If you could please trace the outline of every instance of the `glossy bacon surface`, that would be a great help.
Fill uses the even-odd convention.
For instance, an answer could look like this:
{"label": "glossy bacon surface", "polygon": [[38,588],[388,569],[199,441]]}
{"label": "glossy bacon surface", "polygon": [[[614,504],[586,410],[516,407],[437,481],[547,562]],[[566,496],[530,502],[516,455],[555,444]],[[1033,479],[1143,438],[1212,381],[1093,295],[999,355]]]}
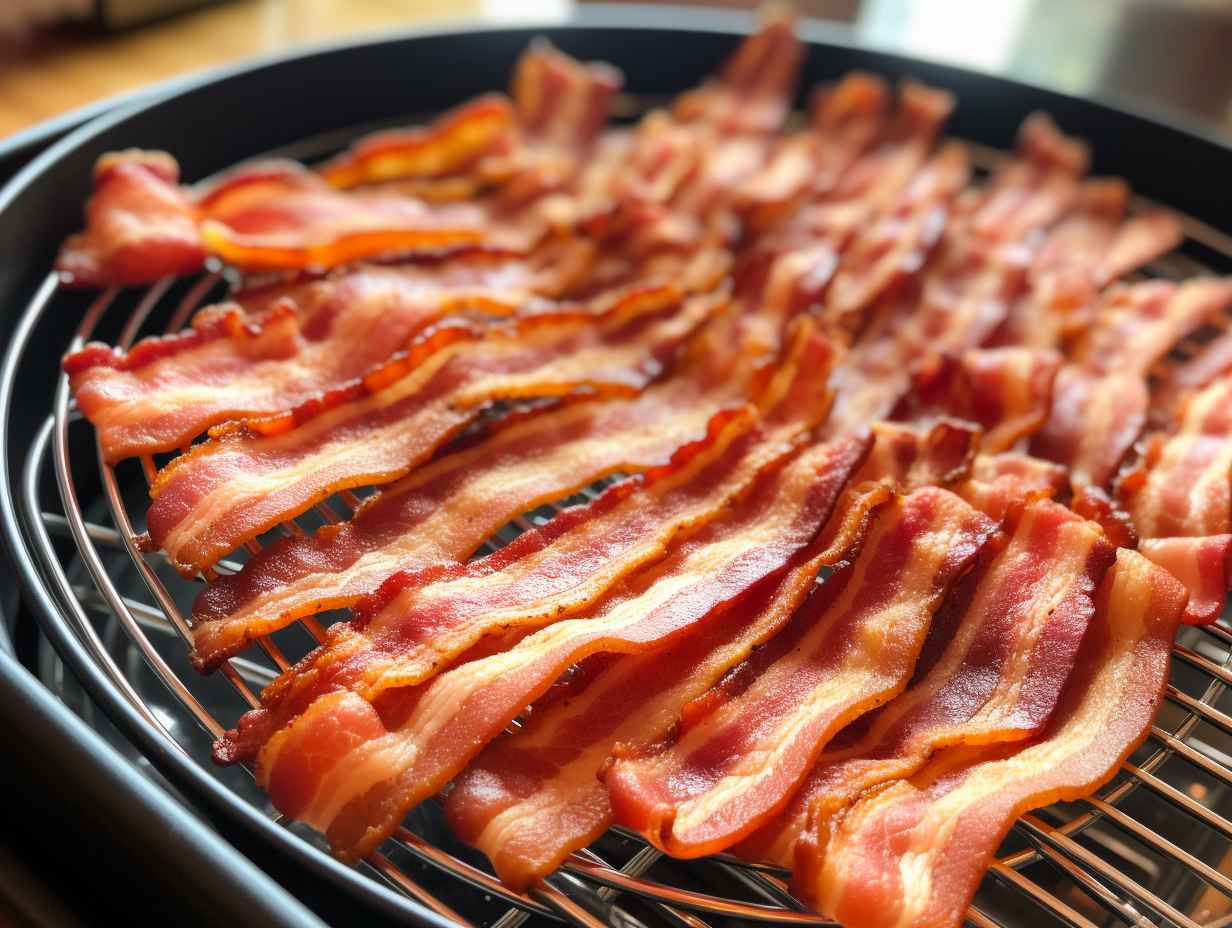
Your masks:
{"label": "glossy bacon surface", "polygon": [[412,570],[466,558],[500,527],[523,512],[567,496],[612,472],[635,472],[667,464],[675,449],[704,435],[708,418],[728,403],[739,405],[737,394],[708,395],[675,380],[635,398],[580,403],[525,418],[478,445],[425,466],[364,503],[350,520],[305,536],[280,539],[246,562],[241,572],[219,578],[202,591],[193,609],[195,654],[202,668],[209,668],[259,634],[272,632],[303,616],[351,606],[398,570]]}
{"label": "glossy bacon surface", "polygon": [[706,441],[680,449],[668,465],[613,487],[588,506],[575,508],[539,529],[525,533],[493,555],[465,564],[443,565],[395,573],[357,607],[354,622],[333,627],[327,642],[263,691],[262,708],[245,716],[228,752],[243,759],[323,692],[346,687],[374,702],[386,690],[415,685],[448,665],[486,634],[532,629],[583,612],[630,572],[662,558],[674,540],[699,530],[737,500],[762,472],[798,449],[805,433],[823,417],[829,402],[826,384],[831,351],[827,342],[806,332],[771,397],[772,407],[760,422],[753,407],[716,416]]}
{"label": "glossy bacon surface", "polygon": [[945,489],[923,488],[883,509],[858,557],[825,581],[776,637],[722,684],[703,712],[692,713],[673,744],[643,757],[620,758],[605,774],[617,822],[633,828],[674,856],[695,857],[725,849],[764,824],[785,805],[829,740],[847,723],[891,698],[906,686],[936,608],[948,587],[960,577],[995,530],[995,525]]}
{"label": "glossy bacon surface", "polygon": [[322,167],[321,174],[328,183],[337,188],[348,188],[360,184],[394,180],[440,178],[465,171],[486,154],[494,154],[512,145],[515,128],[515,112],[507,99],[493,95],[479,98],[445,114],[429,126],[375,133],[358,140],[344,153]]}
{"label": "glossy bacon surface", "polygon": [[1122,762],[1145,737],[1163,693],[1173,636],[1185,602],[1185,592],[1168,574],[1134,552],[1123,549],[1100,586],[1095,617],[1080,650],[1075,669],[1045,730],[1028,743],[945,749],[916,775],[874,792],[836,816],[819,867],[796,869],[794,888],[822,912],[854,928],[885,926],[959,926],[992,854],[1018,815],[1033,808],[1086,795],[1113,776]]}
{"label": "glossy bacon surface", "polygon": [[578,680],[534,705],[531,720],[516,733],[497,738],[454,783],[445,801],[445,814],[458,836],[484,850],[504,882],[520,888],[548,874],[569,852],[587,844],[611,823],[612,813],[607,790],[598,777],[611,755],[645,750],[666,737],[684,712],[730,669],[782,628],[813,587],[820,567],[831,557],[832,537],[848,534],[865,520],[867,508],[882,504],[889,492],[868,487],[851,493],[858,504],[840,508],[843,521],[814,541],[806,555],[780,579],[763,583],[725,613],[686,632],[665,647],[636,655],[598,655],[581,664]]}
{"label": "glossy bacon surface", "polygon": [[476,343],[461,341],[432,352],[419,364],[413,353],[369,374],[355,387],[289,414],[232,425],[163,468],[150,490],[154,501],[146,517],[150,538],[186,569],[202,570],[231,549],[343,488],[392,482],[423,461],[479,415],[485,404],[496,400],[561,395],[582,387],[613,393],[634,393],[662,374],[681,343],[714,310],[714,301],[694,300],[677,312],[662,316],[664,299],[673,300],[672,288],[639,295],[605,321],[540,318],[511,330],[508,337],[488,337]]}
{"label": "glossy bacon surface", "polygon": [[1232,531],[1232,376],[1225,375],[1191,396],[1181,405],[1176,418],[1175,432],[1156,434],[1148,439],[1142,460],[1118,482],[1118,495],[1144,538],[1221,535]]}
{"label": "glossy bacon surface", "polygon": [[355,380],[389,358],[430,325],[454,314],[496,318],[545,311],[548,306],[534,297],[535,270],[521,261],[478,259],[459,259],[431,269],[368,267],[340,276],[284,289],[268,306],[258,294],[253,309],[231,301],[197,313],[190,328],[175,335],[146,338],[126,354],[94,342],[62,362],[82,411],[95,427],[109,461],[181,448],[212,425],[230,419],[279,413]]}
{"label": "glossy bacon surface", "polygon": [[696,90],[681,95],[674,104],[673,115],[682,122],[704,122],[724,132],[768,133],[779,129],[788,114],[799,68],[804,57],[804,48],[794,31],[794,18],[783,11],[772,11],[755,35],[743,41],[732,56],[725,62],[718,75]]}
{"label": "glossy bacon surface", "polygon": [[55,266],[71,287],[94,287],[150,283],[166,276],[189,274],[201,269],[206,255],[197,227],[197,211],[189,196],[178,186],[179,167],[174,158],[164,152],[130,150],[103,155],[95,165],[93,179],[94,191],[85,209],[86,230],[70,237],[61,248]]}
{"label": "glossy bacon surface", "polygon": [[1095,588],[1115,559],[1115,550],[1096,524],[1082,520],[1057,503],[1044,500],[1029,505],[1019,514],[1005,547],[950,597],[934,624],[911,687],[876,714],[857,723],[821,755],[802,787],[782,813],[735,849],[743,856],[811,870],[818,868],[830,820],[871,787],[914,774],[938,748],[960,744],[987,744],[1026,738],[1044,725],[1056,704],[1094,611]]}
{"label": "glossy bacon surface", "polygon": [[1198,278],[1180,285],[1156,280],[1110,291],[1095,321],[1070,356],[1070,362],[1057,376],[1049,419],[1032,441],[1032,453],[1068,466],[1075,485],[1106,486],[1147,422],[1150,396],[1144,379],[1148,371],[1184,336],[1219,317],[1232,300],[1232,281]]}
{"label": "glossy bacon surface", "polygon": [[1029,291],[1013,307],[996,342],[1038,348],[1056,348],[1090,324],[1099,292],[1112,282],[1178,246],[1183,238],[1178,219],[1165,211],[1155,210],[1124,218],[1130,191],[1127,184],[1117,179],[1100,178],[1083,182],[1075,207],[1050,230],[1032,260],[1029,276]]}
{"label": "glossy bacon surface", "polygon": [[[392,691],[375,707],[351,692],[324,696],[267,744],[259,760],[260,777],[279,809],[326,832],[337,853],[350,860],[363,855],[393,829],[405,811],[442,788],[529,703],[541,696],[566,667],[599,652],[638,653],[671,640],[734,603],[756,584],[779,573],[811,543],[828,516],[861,451],[861,439],[846,439],[814,447],[759,480],[740,504],[674,549],[666,560],[633,576],[588,614],[554,624],[529,636],[507,651],[462,664],[420,687]],[[836,533],[823,563],[833,563],[851,547],[854,528]],[[356,732],[339,751],[326,748],[322,734],[343,729]]]}
{"label": "glossy bacon surface", "polygon": [[857,483],[866,480],[884,482],[904,493],[924,486],[949,484],[967,475],[978,450],[980,434],[977,428],[965,423],[947,420],[938,422],[927,428],[891,422],[876,422],[872,427],[875,443],[854,479]]}
{"label": "glossy bacon surface", "polygon": [[979,448],[991,455],[1009,450],[1022,438],[1035,432],[1049,413],[1053,380],[1062,360],[1055,351],[1020,348],[971,349],[959,356],[935,356],[922,364],[914,373],[912,391],[901,404],[894,417],[907,421],[918,421],[945,416],[976,423],[983,431]]}
{"label": "glossy bacon surface", "polygon": [[1040,498],[1066,498],[1070,490],[1068,472],[1060,465],[1021,453],[1006,452],[996,455],[978,455],[974,458],[969,477],[951,488],[974,507],[995,520],[1001,521],[1014,506],[1028,500]]}
{"label": "glossy bacon surface", "polygon": [[517,234],[502,238],[492,233],[491,222],[477,205],[466,203],[433,205],[392,192],[340,192],[311,170],[291,161],[266,161],[239,168],[217,181],[196,203],[201,219],[201,238],[208,252],[226,263],[250,271],[277,270],[320,270],[371,257],[435,252],[454,247],[487,243],[524,250],[528,242]]}

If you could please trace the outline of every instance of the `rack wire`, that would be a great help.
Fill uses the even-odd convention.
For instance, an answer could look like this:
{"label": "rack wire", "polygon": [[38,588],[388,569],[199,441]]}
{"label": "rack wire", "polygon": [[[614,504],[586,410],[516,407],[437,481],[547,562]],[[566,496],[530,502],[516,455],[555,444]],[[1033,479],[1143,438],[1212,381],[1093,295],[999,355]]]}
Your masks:
{"label": "rack wire", "polygon": [[[1232,628],[1225,619],[1213,626],[1184,629],[1176,642],[1167,698],[1148,741],[1096,797],[1024,816],[1015,826],[967,916],[979,928],[1025,924],[1036,917],[1071,926],[1175,924],[1181,928],[1221,928],[1232,925],[1232,705]],[[256,650],[226,662],[218,672],[230,690],[192,672],[184,658],[191,638],[183,609],[194,591],[159,555],[142,552],[130,508],[143,499],[156,462],[110,467],[96,447],[94,456],[77,451],[89,438],[61,374],[48,416],[28,448],[19,503],[32,546],[72,631],[111,683],[173,751],[181,752],[228,783],[238,797],[278,820],[250,779],[208,765],[208,745],[244,710],[257,705],[261,688],[325,634],[317,618],[258,640]],[[573,854],[556,873],[527,894],[512,892],[496,880],[478,855],[454,843],[440,823],[439,809],[427,802],[361,867],[368,875],[458,924],[513,928],[527,920],[590,926],[609,924],[703,928],[711,924],[826,925],[788,893],[785,871],[720,855],[691,862],[670,861],[632,834],[615,828],[592,847]],[[89,306],[68,349],[79,347],[105,325],[125,349],[146,333],[181,329],[196,308],[228,286],[215,272],[186,285],[164,280],[138,295],[108,289]],[[352,513],[360,499],[346,491],[270,534],[299,534]],[[1185,220],[1190,241],[1232,263],[1232,240],[1192,220]],[[51,312],[62,295],[50,274],[29,303],[27,320]],[[1208,267],[1182,252],[1149,269],[1158,276],[1186,276]],[[480,550],[491,550],[546,516],[541,509],[516,519]],[[326,853],[312,834],[287,823],[294,832]],[[215,569],[233,573],[241,561],[224,559]],[[1001,155],[979,148],[985,167]],[[43,492],[50,474],[57,493]],[[598,486],[571,501],[593,498]],[[259,548],[253,541],[240,559]]]}

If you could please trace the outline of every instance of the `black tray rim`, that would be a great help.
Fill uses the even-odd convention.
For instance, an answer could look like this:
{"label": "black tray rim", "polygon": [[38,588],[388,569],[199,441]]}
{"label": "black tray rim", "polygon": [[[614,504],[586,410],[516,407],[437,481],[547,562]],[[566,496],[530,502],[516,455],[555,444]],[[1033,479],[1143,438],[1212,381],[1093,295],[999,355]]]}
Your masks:
{"label": "black tray rim", "polygon": [[[170,749],[110,685],[66,625],[24,539],[10,475],[10,425],[17,368],[36,318],[21,319],[4,355],[0,384],[0,515],[7,551],[17,568],[22,587],[46,635],[95,700],[124,733],[178,787],[202,804],[206,812],[261,838],[313,873],[373,903],[387,914],[442,928],[452,923],[421,904],[396,893],[319,852],[263,816],[187,758]],[[600,29],[657,30],[737,36],[747,33],[754,22],[748,14],[678,7],[604,4],[584,7],[568,19],[539,22],[440,24],[375,37],[361,36],[304,47],[204,72],[188,79],[172,79],[166,93],[154,93],[111,110],[70,132],[26,165],[0,191],[0,218],[19,197],[62,159],[133,119],[175,105],[176,97],[229,78],[252,74],[315,55],[457,35],[480,36],[532,30],[545,33]],[[1038,108],[1100,113],[1103,118],[1149,125],[1174,135],[1173,143],[1212,149],[1232,166],[1232,146],[1208,130],[1170,113],[1148,116],[1143,108],[1080,98],[1037,85],[857,44],[845,28],[807,20],[798,28],[802,38],[811,44],[861,54],[880,72],[920,75],[924,81],[942,75],[960,83],[975,80],[1027,95]],[[141,780],[139,771],[122,769],[116,774]],[[11,675],[10,662],[0,661],[0,674]]]}

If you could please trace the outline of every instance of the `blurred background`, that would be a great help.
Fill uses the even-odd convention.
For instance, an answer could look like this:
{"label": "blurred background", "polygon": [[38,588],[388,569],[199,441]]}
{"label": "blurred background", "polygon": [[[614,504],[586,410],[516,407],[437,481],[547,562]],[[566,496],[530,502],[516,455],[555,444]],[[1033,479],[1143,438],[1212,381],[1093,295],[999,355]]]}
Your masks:
{"label": "blurred background", "polygon": [[[804,14],[832,21],[857,41],[1024,79],[1073,93],[1098,96],[1111,102],[1126,101],[1156,115],[1204,122],[1216,131],[1232,135],[1232,0],[799,0],[794,5]],[[572,0],[139,0],[0,0],[0,138],[82,105],[167,78],[253,56],[346,36],[461,20],[549,20],[569,16]],[[711,6],[754,8],[747,0],[712,0]]]}

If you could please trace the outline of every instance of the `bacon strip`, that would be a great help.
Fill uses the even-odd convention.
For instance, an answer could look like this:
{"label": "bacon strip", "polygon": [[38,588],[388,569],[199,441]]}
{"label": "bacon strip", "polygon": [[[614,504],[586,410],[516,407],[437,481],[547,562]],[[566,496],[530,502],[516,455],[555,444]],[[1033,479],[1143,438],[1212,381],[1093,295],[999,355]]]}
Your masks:
{"label": "bacon strip", "polygon": [[987,189],[978,195],[966,222],[967,230],[978,238],[993,242],[1020,242],[1031,232],[1049,227],[1068,210],[1078,194],[1078,179],[1087,172],[1089,153],[1085,145],[1077,139],[1064,136],[1047,114],[1035,113],[1024,121],[1018,132],[1015,159],[999,169]]}
{"label": "bacon strip", "polygon": [[831,737],[854,718],[890,699],[905,687],[936,609],[949,586],[960,577],[995,530],[995,525],[945,489],[925,488],[898,499],[880,515],[857,559],[825,581],[783,630],[708,701],[707,711],[689,713],[687,726],[671,746],[646,756],[620,759],[605,773],[617,822],[640,831],[652,843],[677,857],[697,857],[727,848],[764,824],[787,802]]}
{"label": "bacon strip", "polygon": [[744,493],[761,472],[797,449],[804,434],[823,417],[829,404],[826,384],[832,353],[826,340],[813,337],[807,326],[771,393],[774,407],[757,427],[754,409],[716,416],[708,442],[680,450],[668,466],[610,488],[590,506],[571,509],[542,528],[528,532],[495,554],[467,564],[437,565],[416,571],[403,570],[390,576],[375,594],[359,604],[353,622],[332,627],[328,641],[264,690],[261,709],[244,715],[236,735],[228,737],[216,755],[233,760],[251,757],[271,734],[304,710],[316,696],[334,689],[350,688],[372,702],[388,689],[411,686],[436,673],[488,633],[531,629],[578,613],[592,606],[609,588],[636,569],[662,558],[675,539],[698,531]]}
{"label": "bacon strip", "polygon": [[997,521],[1003,520],[1013,507],[1028,501],[1041,498],[1066,498],[1070,489],[1067,471],[1059,465],[1023,454],[1005,452],[995,455],[977,455],[973,460],[969,478],[953,486],[952,490],[975,508]]}
{"label": "bacon strip", "polygon": [[[840,490],[858,460],[863,440],[850,438],[810,448],[784,466],[764,475],[736,507],[673,550],[669,558],[629,579],[586,615],[557,623],[530,635],[508,651],[460,665],[420,687],[391,691],[375,708],[356,694],[344,692],[323,697],[270,741],[260,757],[259,775],[275,804],[286,814],[325,830],[338,855],[356,860],[383,839],[411,807],[436,792],[453,777],[527,705],[542,695],[565,668],[599,652],[635,654],[665,644],[729,607],[766,577],[779,576],[792,559],[804,552],[832,511]],[[853,545],[859,527],[842,518],[820,563],[833,563]],[[867,510],[867,495],[857,495],[853,508]],[[345,743],[329,733],[346,731]]]}
{"label": "bacon strip", "polygon": [[206,672],[257,636],[270,633],[303,616],[352,606],[397,570],[412,570],[466,558],[487,538],[516,515],[565,497],[610,473],[635,472],[667,464],[674,450],[704,435],[707,420],[735,397],[698,395],[691,384],[674,380],[633,399],[571,404],[562,409],[528,417],[479,444],[420,469],[366,501],[349,520],[308,535],[280,539],[248,560],[237,574],[219,577],[202,591],[193,609],[194,661]]}
{"label": "bacon strip", "polygon": [[978,449],[980,438],[978,429],[965,423],[943,420],[932,425],[927,431],[918,427],[888,422],[873,423],[874,444],[868,456],[855,477],[855,481],[884,481],[900,492],[907,492],[925,486],[950,484],[967,474]]}
{"label": "bacon strip", "polygon": [[1166,572],[1124,548],[1100,586],[1095,617],[1081,648],[1075,668],[1045,731],[1029,743],[945,749],[916,775],[888,786],[857,802],[835,818],[819,866],[796,870],[795,889],[821,911],[852,928],[887,926],[958,926],[999,843],[1020,814],[1055,801],[1078,799],[1108,781],[1147,733],[1166,683],[1172,639],[1185,601],[1184,591]]}
{"label": "bacon strip", "polygon": [[431,269],[366,267],[343,276],[291,288],[264,309],[251,310],[232,301],[199,311],[189,329],[175,335],[148,337],[126,354],[96,342],[63,359],[78,405],[97,430],[108,462],[181,448],[212,425],[231,419],[279,413],[357,379],[408,345],[430,325],[446,317],[467,314],[493,318],[546,312],[548,305],[533,297],[534,271],[522,262],[466,259]]}
{"label": "bacon strip", "polygon": [[457,343],[429,353],[421,364],[412,354],[366,376],[360,385],[285,415],[228,426],[163,469],[151,488],[153,502],[146,519],[151,539],[185,570],[200,571],[237,546],[344,488],[390,482],[404,475],[479,415],[484,405],[494,400],[566,394],[584,385],[602,392],[633,393],[660,375],[680,344],[714,310],[714,301],[698,298],[667,318],[656,318],[665,298],[672,300],[672,287],[633,296],[629,304],[599,322],[542,319],[515,327],[507,338],[490,336],[480,343]]}
{"label": "bacon strip", "polygon": [[[755,310],[732,305],[710,320],[688,345],[677,376],[635,398],[572,405],[519,420],[473,448],[446,457],[418,471],[366,502],[350,521],[322,528],[312,535],[280,539],[248,560],[239,573],[218,578],[201,593],[194,607],[194,660],[200,669],[210,670],[224,657],[244,647],[256,635],[269,633],[304,615],[351,606],[397,570],[414,570],[467,557],[491,534],[520,513],[561,498],[610,473],[639,471],[666,464],[676,449],[705,435],[707,420],[724,409],[736,407],[758,388],[752,367],[777,350],[788,320],[801,309],[801,279],[817,278],[817,269],[787,254],[777,261]],[[807,334],[801,329],[796,344],[807,344]],[[824,355],[814,360],[824,369]],[[788,375],[788,362],[778,376]]]}
{"label": "bacon strip", "polygon": [[347,151],[321,167],[320,173],[329,184],[337,188],[349,188],[360,184],[403,179],[438,179],[466,171],[485,155],[498,152],[510,145],[515,131],[515,114],[508,100],[498,95],[488,95],[469,102],[443,115],[428,126],[384,131],[365,136],[350,146]]}
{"label": "bacon strip", "polygon": [[785,810],[735,848],[736,854],[814,873],[822,864],[820,854],[832,817],[876,785],[913,775],[938,748],[960,744],[989,744],[1026,738],[1042,727],[1054,709],[1094,611],[1094,595],[1101,578],[1115,560],[1115,550],[1095,524],[1075,516],[1061,505],[1045,500],[1032,503],[1019,514],[1005,548],[953,595],[935,622],[911,687],[873,716],[862,718],[821,755],[808,777]]}
{"label": "bacon strip", "polygon": [[529,243],[519,234],[500,238],[492,232],[492,222],[479,207],[467,203],[431,205],[403,195],[380,192],[342,192],[334,189],[320,176],[295,162],[280,160],[246,165],[223,177],[198,199],[201,238],[209,252],[229,264],[250,271],[297,269],[320,270],[371,257],[435,252],[453,247],[486,243],[525,251]]}
{"label": "bacon strip", "polygon": [[515,70],[511,91],[515,101],[519,123],[531,136],[565,147],[580,147],[590,143],[607,122],[612,98],[623,84],[623,76],[617,68],[601,63],[582,64],[545,43],[536,43],[521,56]]}
{"label": "bacon strip", "polygon": [[93,178],[94,191],[85,208],[86,230],[65,240],[54,264],[68,286],[93,287],[150,283],[163,277],[192,273],[202,268],[206,255],[197,228],[197,211],[187,194],[178,187],[179,164],[166,152],[149,152],[136,149],[102,155],[95,164]]}
{"label": "bacon strip", "polygon": [[1198,278],[1179,285],[1157,280],[1111,291],[1095,323],[1071,355],[1071,363],[1057,375],[1050,418],[1032,440],[1031,453],[1068,466],[1075,486],[1106,486],[1145,425],[1150,400],[1144,378],[1149,370],[1181,337],[1219,316],[1232,301],[1232,281]]}
{"label": "bacon strip", "polygon": [[782,10],[771,10],[765,18],[758,32],[743,41],[716,76],[697,89],[681,95],[673,105],[673,116],[681,122],[704,122],[726,133],[770,133],[780,128],[789,111],[798,73],[804,54],[804,46],[794,33],[794,17]]}
{"label": "bacon strip", "polygon": [[977,423],[983,430],[980,446],[985,453],[994,454],[1008,450],[1022,438],[1035,432],[1048,415],[1053,380],[1060,365],[1060,357],[1053,351],[1022,348],[973,349],[957,357],[937,355],[923,362],[913,373],[913,389],[896,410],[895,419],[917,421],[946,416]]}
{"label": "bacon strip", "polygon": [[[811,590],[833,543],[828,532],[809,546],[812,552],[774,583],[763,583],[727,612],[698,625],[661,647],[636,655],[596,655],[583,662],[575,679],[534,705],[530,720],[517,732],[499,737],[456,779],[445,800],[445,812],[450,825],[461,838],[485,851],[503,882],[520,889],[547,875],[572,851],[589,843],[612,823],[612,809],[599,773],[611,755],[648,748],[668,735],[681,713],[732,668],[780,629]],[[841,508],[843,518],[834,532],[842,534],[865,519],[865,508],[881,504],[889,492],[865,487],[858,506]]]}
{"label": "bacon strip", "polygon": [[1232,533],[1204,537],[1180,537],[1149,539],[1140,542],[1139,550],[1148,559],[1167,570],[1186,587],[1190,594],[1183,621],[1189,624],[1210,624],[1216,621],[1224,611],[1228,595],[1232,588]]}
{"label": "bacon strip", "polygon": [[1153,421],[1162,426],[1169,424],[1180,405],[1190,394],[1206,386],[1217,377],[1232,371],[1232,331],[1227,331],[1202,347],[1186,361],[1171,365],[1163,372],[1162,381],[1151,393]]}
{"label": "bacon strip", "polygon": [[1077,189],[1077,175],[1086,168],[1084,148],[1060,135],[1045,117],[1028,119],[1020,132],[1019,156],[1000,170],[987,189],[960,202],[928,267],[891,292],[876,309],[866,330],[860,335],[847,365],[841,370],[835,409],[827,426],[829,434],[838,434],[859,424],[888,416],[911,387],[907,371],[919,358],[931,352],[958,354],[986,343],[995,335],[1026,288],[1030,241],[1066,211]]}

